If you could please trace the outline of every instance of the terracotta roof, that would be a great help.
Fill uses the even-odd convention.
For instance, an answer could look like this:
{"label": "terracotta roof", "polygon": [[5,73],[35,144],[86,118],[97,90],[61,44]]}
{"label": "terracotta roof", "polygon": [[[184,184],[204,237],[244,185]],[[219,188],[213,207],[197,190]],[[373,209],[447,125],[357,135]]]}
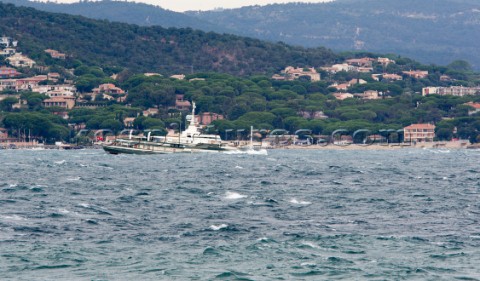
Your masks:
{"label": "terracotta roof", "polygon": [[405,129],[435,129],[435,125],[431,124],[427,124],[429,123],[425,124],[411,124],[411,125],[404,128]]}
{"label": "terracotta roof", "polygon": [[469,102],[464,105],[466,105],[470,106],[476,109],[480,109],[480,103]]}

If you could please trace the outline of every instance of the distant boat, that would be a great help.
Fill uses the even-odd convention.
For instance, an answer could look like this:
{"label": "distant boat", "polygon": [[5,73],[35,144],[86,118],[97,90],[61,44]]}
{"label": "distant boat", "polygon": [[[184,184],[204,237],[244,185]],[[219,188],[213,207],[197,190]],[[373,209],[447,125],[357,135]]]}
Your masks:
{"label": "distant boat", "polygon": [[237,148],[228,145],[228,143],[222,141],[220,135],[216,134],[206,134],[202,132],[202,128],[196,123],[195,116],[195,110],[196,106],[194,101],[192,104],[192,115],[188,117],[190,117],[189,124],[185,131],[182,132],[177,135],[168,135],[164,137],[158,137],[160,141],[164,141],[167,143],[178,143],[195,152],[221,152],[228,151],[237,150]]}
{"label": "distant boat", "polygon": [[176,135],[158,136],[150,136],[150,134],[146,137],[134,137],[130,135],[128,139],[117,139],[111,144],[103,146],[104,150],[113,154],[125,153],[136,154],[159,154],[189,152],[187,153],[198,152],[226,152],[239,150],[238,148],[228,145],[228,143],[222,141],[220,136],[215,134],[206,134],[202,133],[202,129],[195,121],[195,103],[193,103],[192,109],[192,113],[189,125],[186,130]]}
{"label": "distant boat", "polygon": [[158,142],[159,141],[153,141],[148,138],[144,137],[131,137],[128,139],[116,139],[112,144],[104,145],[103,148],[105,151],[111,154],[158,154],[181,153],[191,153],[190,149],[185,148],[185,146],[179,144]]}
{"label": "distant boat", "polygon": [[250,141],[248,145],[243,146],[239,147],[239,150],[244,153],[251,154],[264,154],[264,155],[268,154],[266,149],[262,148],[260,147],[262,146],[255,146],[253,143],[253,126],[251,126],[250,135]]}

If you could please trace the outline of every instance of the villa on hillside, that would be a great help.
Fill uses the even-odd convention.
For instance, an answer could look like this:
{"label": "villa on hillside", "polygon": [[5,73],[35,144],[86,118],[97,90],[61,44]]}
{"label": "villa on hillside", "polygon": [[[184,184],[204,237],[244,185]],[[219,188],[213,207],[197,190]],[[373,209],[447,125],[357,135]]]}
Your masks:
{"label": "villa on hillside", "polygon": [[349,93],[334,93],[333,95],[336,99],[341,100],[343,100],[349,98],[353,98],[354,96],[353,94]]}
{"label": "villa on hillside", "polygon": [[15,54],[16,53],[16,49],[12,48],[6,48],[2,50],[0,50],[0,55],[8,57],[9,56],[11,56]]}
{"label": "villa on hillside", "polygon": [[347,91],[348,89],[349,88],[355,85],[360,85],[367,84],[367,81],[366,81],[362,79],[353,79],[345,83],[340,84],[336,83],[336,82],[329,86],[333,88],[334,88],[338,91]]}
{"label": "villa on hillside", "polygon": [[393,64],[397,63],[395,61],[388,58],[378,57],[377,60],[378,63],[385,67],[389,65],[389,64]]}
{"label": "villa on hillside", "polygon": [[320,75],[313,67],[311,68],[296,68],[291,66],[287,66],[282,72],[282,76],[277,74],[272,76],[272,79],[277,80],[283,80],[292,81],[298,79],[303,76],[305,76],[309,77],[312,82],[320,81]]}
{"label": "villa on hillside", "polygon": [[45,53],[49,54],[52,58],[61,59],[65,59],[66,57],[66,55],[65,54],[55,50],[50,49],[46,49],[45,52]]}
{"label": "villa on hillside", "polygon": [[152,107],[153,108],[148,108],[148,109],[143,111],[142,114],[142,115],[146,117],[153,116],[159,114],[159,110],[158,108],[154,108]]}
{"label": "villa on hillside", "polygon": [[480,94],[480,87],[470,87],[456,86],[453,86],[449,87],[426,87],[422,88],[422,95],[424,96],[433,94],[442,95],[462,96],[471,95],[476,95]]}
{"label": "villa on hillside", "polygon": [[344,64],[335,64],[329,67],[321,67],[321,69],[334,74],[335,73],[343,71],[347,72],[352,71],[357,71],[358,67],[350,65],[346,63],[342,63]]}
{"label": "villa on hillside", "polygon": [[343,83],[341,84],[335,83],[330,86],[330,87],[334,88],[338,91],[347,91],[348,89],[351,85],[348,83]]}
{"label": "villa on hillside", "polygon": [[114,84],[108,83],[106,84],[102,84],[92,90],[94,94],[101,94],[99,93],[106,94],[123,94],[126,92],[120,88],[115,86]]}
{"label": "villa on hillside", "polygon": [[64,90],[50,90],[45,93],[46,95],[52,98],[55,97],[73,97],[74,95],[74,93],[70,91]]}
{"label": "villa on hillside", "polygon": [[435,137],[435,125],[426,123],[428,124],[413,124],[404,128],[404,142],[433,142],[433,141]]}
{"label": "villa on hillside", "polygon": [[123,121],[124,124],[126,128],[133,128],[134,126],[135,117],[126,117]]}
{"label": "villa on hillside", "polygon": [[299,116],[300,116],[307,119],[313,119],[317,120],[324,119],[328,119],[328,116],[322,111],[308,111],[304,110],[297,112]]}
{"label": "villa on hillside", "polygon": [[196,120],[195,121],[199,124],[204,125],[208,125],[212,122],[216,120],[223,120],[224,118],[224,116],[216,113],[208,112],[205,112],[195,115]]}
{"label": "villa on hillside", "polygon": [[360,67],[370,67],[372,66],[372,62],[376,60],[375,59],[367,57],[363,57],[365,58],[353,59],[347,59],[345,62],[350,65],[354,65]]}
{"label": "villa on hillside", "polygon": [[368,90],[366,91],[363,92],[365,93],[361,94],[361,96],[362,99],[371,100],[375,100],[381,98],[379,92],[375,90]]}
{"label": "villa on hillside", "polygon": [[22,74],[19,72],[14,68],[3,66],[1,67],[0,68],[0,78],[13,78],[20,75]]}
{"label": "villa on hillside", "polygon": [[184,80],[186,76],[183,74],[178,74],[174,75],[172,75],[169,77],[175,79],[180,80]]}
{"label": "villa on hillside", "polygon": [[417,71],[419,70],[414,71],[410,70],[411,71],[403,71],[402,73],[413,78],[420,79],[426,78],[428,75],[429,74],[428,71]]}
{"label": "villa on hillside", "polygon": [[376,81],[380,81],[380,78],[381,76],[381,80],[389,80],[394,81],[403,80],[403,78],[401,75],[395,74],[384,73],[382,74],[372,74],[372,79],[374,79]]}
{"label": "villa on hillside", "polygon": [[191,107],[191,105],[190,101],[186,100],[184,100],[184,95],[182,94],[178,94],[176,95],[175,104],[175,109],[182,111],[189,111]]}
{"label": "villa on hillside", "polygon": [[60,107],[68,109],[72,109],[75,105],[75,97],[67,96],[55,96],[57,97],[52,97],[48,99],[45,99],[42,103],[44,107]]}
{"label": "villa on hillside", "polygon": [[18,41],[17,41],[10,37],[9,37],[4,36],[0,37],[0,48],[9,48],[9,47],[13,48],[17,47]]}
{"label": "villa on hillside", "polygon": [[15,53],[15,54],[11,56],[6,59],[10,65],[14,66],[15,67],[25,67],[32,68],[36,63],[35,61],[25,56],[20,53]]}
{"label": "villa on hillside", "polygon": [[40,82],[43,81],[47,80],[46,76],[44,75],[38,75],[36,76],[27,78],[17,79],[0,79],[0,91],[7,90],[19,91],[24,90],[31,90],[35,88],[36,87],[38,87]]}
{"label": "villa on hillside", "polygon": [[472,109],[473,110],[469,110],[468,113],[470,115],[476,114],[476,113],[480,112],[480,103],[472,102],[468,102],[463,105],[465,105],[470,106]]}

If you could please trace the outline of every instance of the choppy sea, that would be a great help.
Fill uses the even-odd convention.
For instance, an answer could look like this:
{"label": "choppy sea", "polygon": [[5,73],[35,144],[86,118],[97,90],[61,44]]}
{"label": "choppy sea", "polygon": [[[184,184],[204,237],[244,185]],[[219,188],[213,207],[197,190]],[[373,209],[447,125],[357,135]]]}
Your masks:
{"label": "choppy sea", "polygon": [[185,154],[144,156],[134,155],[109,155],[100,150],[58,151],[2,150],[0,156],[0,280],[480,280],[480,150],[451,150],[405,149],[388,151],[294,150],[270,150],[268,155],[234,154]]}

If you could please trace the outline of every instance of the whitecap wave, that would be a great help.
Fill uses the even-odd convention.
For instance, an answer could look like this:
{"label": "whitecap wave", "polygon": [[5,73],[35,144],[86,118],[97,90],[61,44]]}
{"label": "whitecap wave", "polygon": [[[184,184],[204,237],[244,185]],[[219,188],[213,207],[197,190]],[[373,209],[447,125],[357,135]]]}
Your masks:
{"label": "whitecap wave", "polygon": [[55,161],[54,163],[60,165],[61,165],[67,162],[65,161],[67,160],[63,160],[59,161]]}
{"label": "whitecap wave", "polygon": [[236,150],[223,152],[226,154],[240,154],[257,155],[268,155],[268,151],[265,149],[257,149],[259,150],[253,149],[250,149],[246,150]]}
{"label": "whitecap wave", "polygon": [[219,225],[211,225],[210,228],[211,229],[215,231],[216,231],[227,228],[229,226],[226,224],[221,224]]}
{"label": "whitecap wave", "polygon": [[238,199],[242,199],[248,197],[248,196],[240,194],[240,193],[228,191],[228,192],[225,193],[225,199],[234,200]]}
{"label": "whitecap wave", "polygon": [[22,221],[26,220],[26,218],[16,215],[12,215],[10,216],[0,216],[0,219],[8,220],[13,221]]}
{"label": "whitecap wave", "polygon": [[320,248],[320,247],[312,242],[307,241],[300,243],[304,246],[306,246],[312,248]]}
{"label": "whitecap wave", "polygon": [[294,198],[289,201],[289,202],[293,204],[302,205],[308,205],[312,204],[311,202],[307,201],[300,201],[295,198]]}
{"label": "whitecap wave", "polygon": [[70,211],[66,209],[58,209],[58,212],[63,214],[67,214],[71,212]]}

